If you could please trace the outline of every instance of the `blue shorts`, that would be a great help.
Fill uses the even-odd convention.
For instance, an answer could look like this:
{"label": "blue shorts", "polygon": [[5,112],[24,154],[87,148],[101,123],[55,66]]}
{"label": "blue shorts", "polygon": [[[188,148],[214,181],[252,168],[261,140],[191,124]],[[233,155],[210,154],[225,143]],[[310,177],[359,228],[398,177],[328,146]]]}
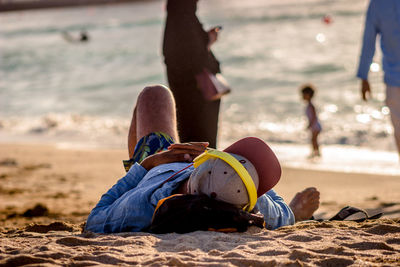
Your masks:
{"label": "blue shorts", "polygon": [[133,157],[129,160],[125,160],[122,162],[127,173],[132,165],[136,162],[141,163],[145,158],[149,156],[157,153],[164,150],[167,150],[170,145],[174,143],[174,139],[167,134],[160,132],[153,132],[141,138],[136,145],[134,151]]}

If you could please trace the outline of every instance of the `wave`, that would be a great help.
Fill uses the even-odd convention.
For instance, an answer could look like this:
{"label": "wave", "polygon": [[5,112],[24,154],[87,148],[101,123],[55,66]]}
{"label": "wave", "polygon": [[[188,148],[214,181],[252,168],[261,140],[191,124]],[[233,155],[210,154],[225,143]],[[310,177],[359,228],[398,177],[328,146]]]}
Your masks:
{"label": "wave", "polygon": [[[22,116],[0,117],[0,131],[4,136],[8,135],[29,136],[34,136],[38,139],[45,139],[51,137],[68,140],[68,139],[75,140],[79,137],[85,140],[99,141],[101,147],[104,140],[112,140],[120,138],[125,140],[128,132],[131,117],[130,113],[125,116],[96,116],[72,114],[60,114],[50,113],[45,115],[33,117]],[[294,144],[303,145],[309,143],[308,131],[305,128],[306,122],[302,119],[293,118],[282,121],[267,121],[256,118],[248,118],[248,120],[236,119],[229,119],[232,114],[231,109],[224,112],[226,118],[222,122],[224,127],[220,127],[219,140],[232,142],[245,136],[257,136],[267,141],[278,144]],[[394,151],[394,147],[391,129],[386,127],[382,124],[372,128],[366,128],[361,125],[357,125],[341,122],[341,126],[332,124],[330,125],[323,125],[323,132],[321,133],[320,142],[323,145],[342,145],[362,147],[366,147],[372,149],[382,149],[390,151]]]}
{"label": "wave", "polygon": [[[392,175],[399,175],[398,157],[395,150],[391,134],[382,129],[374,132],[355,128],[345,131],[341,129],[328,128],[326,132],[321,134],[321,149],[323,158],[309,161],[307,157],[311,150],[308,139],[308,133],[304,129],[304,121],[295,121],[260,123],[251,122],[229,121],[223,121],[219,134],[219,148],[223,148],[235,141],[245,136],[256,136],[266,141],[277,154],[283,165],[288,167],[353,172],[376,173]],[[47,114],[39,117],[15,117],[0,118],[0,142],[29,143],[37,143],[54,144],[63,148],[72,148],[85,149],[90,148],[125,149],[130,122],[130,113],[126,117],[94,116],[71,114]]]}

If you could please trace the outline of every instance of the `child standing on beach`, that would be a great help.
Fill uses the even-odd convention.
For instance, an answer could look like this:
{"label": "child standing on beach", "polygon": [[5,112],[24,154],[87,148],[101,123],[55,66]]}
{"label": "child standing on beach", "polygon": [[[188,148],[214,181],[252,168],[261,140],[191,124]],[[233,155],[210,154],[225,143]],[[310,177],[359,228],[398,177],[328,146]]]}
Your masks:
{"label": "child standing on beach", "polygon": [[303,99],[307,104],[306,110],[305,112],[309,122],[307,129],[311,129],[311,134],[312,152],[310,156],[310,158],[319,157],[320,155],[318,140],[318,136],[322,129],[322,128],[318,119],[316,111],[314,106],[312,102],[311,101],[314,95],[315,91],[315,89],[313,85],[308,84],[301,86],[301,91]]}

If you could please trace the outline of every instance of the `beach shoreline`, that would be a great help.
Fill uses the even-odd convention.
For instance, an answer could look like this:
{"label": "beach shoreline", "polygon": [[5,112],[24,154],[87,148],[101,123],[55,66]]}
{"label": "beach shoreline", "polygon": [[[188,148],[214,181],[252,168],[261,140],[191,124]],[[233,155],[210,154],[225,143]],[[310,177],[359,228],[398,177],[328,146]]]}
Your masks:
{"label": "beach shoreline", "polygon": [[[165,17],[165,1],[121,0],[48,0],[33,2],[5,2],[1,0],[0,35],[8,42],[2,42],[1,49],[6,59],[0,68],[0,109],[0,266],[91,266],[95,265],[176,266],[400,266],[400,168],[388,109],[384,104],[383,70],[369,73],[375,100],[364,103],[360,98],[355,72],[367,1],[283,0],[262,1],[199,1],[199,17],[205,28],[223,25],[223,31],[214,52],[221,61],[225,77],[235,89],[223,99],[219,129],[219,149],[244,136],[256,136],[266,141],[282,163],[282,178],[274,189],[288,204],[296,193],[307,187],[316,187],[321,193],[320,206],[314,215],[316,220],[310,220],[272,230],[251,227],[244,233],[228,233],[201,231],[184,234],[153,234],[145,232],[132,232],[101,234],[83,231],[86,219],[103,194],[126,174],[121,161],[127,158],[126,137],[134,103],[141,89],[150,84],[167,83],[160,53],[160,43]],[[322,158],[309,160],[310,147],[303,107],[297,88],[305,82],[311,82],[319,89],[315,102],[323,128],[321,136]],[[371,216],[383,212],[382,218],[357,222],[328,220],[347,205],[363,209]],[[90,34],[90,42],[69,42],[63,33],[74,36],[83,30]],[[381,56],[378,52],[374,60],[380,63]],[[327,15],[333,23],[323,23]]]}

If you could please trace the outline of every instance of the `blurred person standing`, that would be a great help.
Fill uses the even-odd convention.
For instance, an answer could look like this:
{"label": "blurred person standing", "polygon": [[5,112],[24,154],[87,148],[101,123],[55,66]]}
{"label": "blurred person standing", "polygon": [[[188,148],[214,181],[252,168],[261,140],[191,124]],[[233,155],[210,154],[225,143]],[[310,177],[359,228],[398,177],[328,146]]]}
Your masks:
{"label": "blurred person standing", "polygon": [[309,129],[311,133],[311,139],[312,151],[309,157],[310,159],[315,158],[321,156],[318,141],[318,137],[322,130],[321,123],[320,125],[315,107],[312,102],[312,98],[313,98],[316,90],[314,86],[310,84],[304,84],[300,89],[303,99],[307,104],[305,112],[308,119],[308,124],[307,129]]}
{"label": "blurred person standing", "polygon": [[378,34],[380,37],[381,48],[383,57],[382,63],[384,74],[384,81],[386,85],[386,104],[390,110],[396,144],[400,154],[400,0],[371,0],[366,15],[366,17],[362,48],[357,75],[361,80],[361,91],[363,100],[366,101],[371,95],[371,89],[368,80],[368,74],[375,51],[376,39]]}
{"label": "blurred person standing", "polygon": [[197,5],[198,0],[167,0],[167,14],[165,26],[163,45],[163,52],[168,80],[169,85],[174,95],[176,102],[178,130],[180,136],[181,142],[189,142],[195,140],[208,141],[211,147],[216,148],[220,100],[209,101],[205,100],[198,86],[195,76],[201,72],[205,68],[213,74],[220,73],[220,68],[219,63],[211,51],[212,44],[217,40],[219,27],[215,27],[208,31],[204,30],[196,15]]}

